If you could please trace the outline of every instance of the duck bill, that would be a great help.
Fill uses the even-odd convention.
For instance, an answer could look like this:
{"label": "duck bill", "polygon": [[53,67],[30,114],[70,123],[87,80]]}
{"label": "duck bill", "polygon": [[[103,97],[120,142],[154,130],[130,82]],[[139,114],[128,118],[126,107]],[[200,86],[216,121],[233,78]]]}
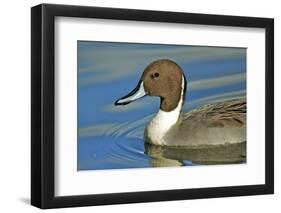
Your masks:
{"label": "duck bill", "polygon": [[115,105],[125,105],[130,103],[143,97],[147,95],[147,93],[146,93],[143,85],[143,81],[139,81],[139,82],[136,88],[130,92],[130,93],[123,97],[119,99],[115,102]]}

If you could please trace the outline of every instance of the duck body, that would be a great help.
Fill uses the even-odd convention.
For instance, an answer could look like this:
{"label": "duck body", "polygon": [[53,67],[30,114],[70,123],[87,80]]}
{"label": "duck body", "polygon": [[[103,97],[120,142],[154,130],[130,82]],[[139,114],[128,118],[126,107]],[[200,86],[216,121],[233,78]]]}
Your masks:
{"label": "duck body", "polygon": [[184,103],[187,83],[184,73],[180,66],[171,60],[163,59],[150,63],[145,69],[137,86],[132,92],[116,101],[114,105],[123,105],[128,104],[147,95],[152,96],[160,97],[160,108],[158,112],[149,123],[145,130],[144,135],[145,141],[151,144],[165,146],[194,146],[219,145],[241,143],[246,141],[246,99],[230,100],[206,105],[198,108],[186,113],[182,112],[182,108]]}
{"label": "duck body", "polygon": [[206,105],[188,112],[181,112],[176,122],[167,128],[164,124],[167,121],[169,114],[165,119],[161,111],[161,115],[157,114],[148,125],[145,131],[144,136],[147,142],[155,145],[182,146],[193,146],[216,145],[221,145],[237,143],[241,143],[246,141],[246,102],[243,98],[238,100],[232,100],[216,103]]}

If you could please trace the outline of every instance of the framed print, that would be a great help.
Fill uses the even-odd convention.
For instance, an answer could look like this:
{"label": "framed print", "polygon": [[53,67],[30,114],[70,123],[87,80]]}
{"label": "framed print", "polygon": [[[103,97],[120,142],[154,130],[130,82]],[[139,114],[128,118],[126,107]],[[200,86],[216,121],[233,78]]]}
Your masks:
{"label": "framed print", "polygon": [[160,201],[266,194],[271,194],[274,190],[274,55],[274,20],[269,18],[246,17],[108,8],[43,4],[31,8],[31,77],[32,100],[31,175],[31,204],[40,208],[52,208],[97,205]]}

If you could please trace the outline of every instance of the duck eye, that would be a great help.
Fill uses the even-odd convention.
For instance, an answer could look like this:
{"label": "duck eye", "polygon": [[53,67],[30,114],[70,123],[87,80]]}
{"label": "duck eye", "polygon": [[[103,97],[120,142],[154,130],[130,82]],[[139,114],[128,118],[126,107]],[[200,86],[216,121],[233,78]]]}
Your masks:
{"label": "duck eye", "polygon": [[160,74],[156,72],[154,75],[154,77],[159,77]]}
{"label": "duck eye", "polygon": [[151,76],[152,79],[158,78],[160,75],[157,71],[156,73],[152,73]]}

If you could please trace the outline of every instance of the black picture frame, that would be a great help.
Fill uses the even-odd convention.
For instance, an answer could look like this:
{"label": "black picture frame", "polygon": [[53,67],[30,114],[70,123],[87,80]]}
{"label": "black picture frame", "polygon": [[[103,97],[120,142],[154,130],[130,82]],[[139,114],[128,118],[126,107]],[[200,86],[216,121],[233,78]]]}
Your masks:
{"label": "black picture frame", "polygon": [[[42,4],[31,8],[31,204],[42,209],[52,208],[113,204],[177,200],[187,199],[208,198],[269,194],[274,193],[274,20],[270,18],[264,18],[233,16],[155,11],[107,8],[97,7],[77,6]],[[56,197],[54,194],[55,185],[54,154],[55,110],[54,59],[54,21],[57,16],[110,19],[154,22],[191,24],[264,28],[266,33],[265,63],[266,115],[265,158],[265,184],[257,185],[235,186],[231,186],[208,188],[167,190],[123,193],[102,194],[63,196]]]}

